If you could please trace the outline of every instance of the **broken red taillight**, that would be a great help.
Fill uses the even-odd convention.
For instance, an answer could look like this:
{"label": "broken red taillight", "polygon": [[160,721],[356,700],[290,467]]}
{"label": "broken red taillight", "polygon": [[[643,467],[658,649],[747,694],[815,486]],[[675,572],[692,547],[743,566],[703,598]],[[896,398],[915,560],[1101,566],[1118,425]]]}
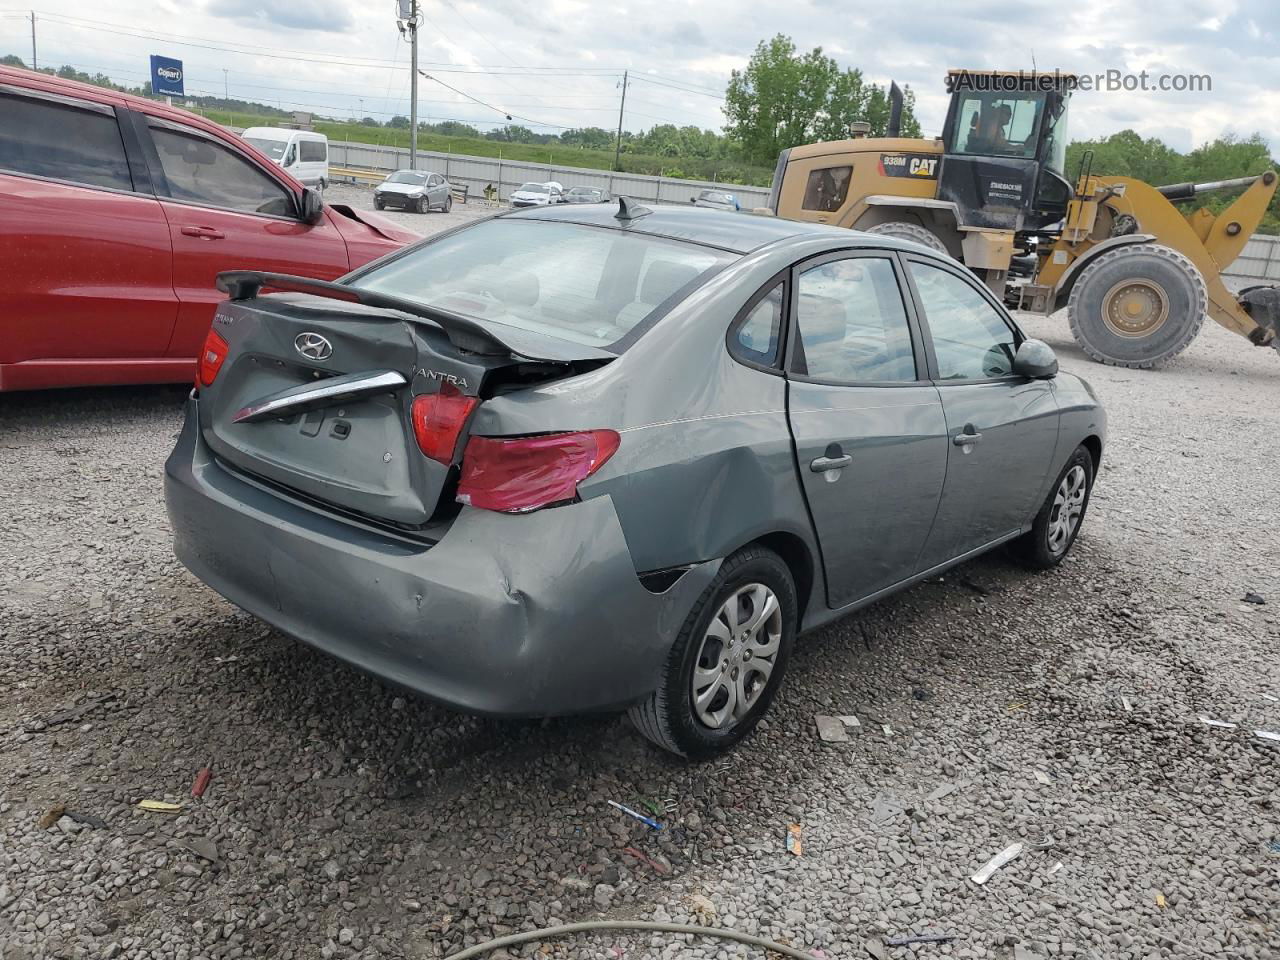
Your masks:
{"label": "broken red taillight", "polygon": [[215,380],[228,353],[229,347],[227,341],[214,330],[210,329],[199,357],[197,372],[197,386],[210,387]]}
{"label": "broken red taillight", "polygon": [[446,465],[453,464],[458,440],[469,416],[480,403],[478,398],[462,394],[459,388],[445,382],[438,393],[417,396],[414,400],[411,409],[411,417],[414,434],[422,453],[429,458]]}
{"label": "broken red taillight", "polygon": [[525,512],[576,498],[578,484],[597,471],[618,449],[621,437],[615,431],[602,429],[588,431],[513,438],[471,437],[465,448],[457,497],[460,502],[479,508],[504,512]]}

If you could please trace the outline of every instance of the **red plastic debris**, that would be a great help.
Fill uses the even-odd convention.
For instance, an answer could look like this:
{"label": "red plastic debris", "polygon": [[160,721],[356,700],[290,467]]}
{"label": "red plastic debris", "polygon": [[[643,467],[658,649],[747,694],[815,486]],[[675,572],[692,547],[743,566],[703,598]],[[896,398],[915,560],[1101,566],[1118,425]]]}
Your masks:
{"label": "red plastic debris", "polygon": [[192,796],[196,798],[202,797],[210,783],[212,774],[210,767],[205,767],[200,770],[197,775],[191,791]]}

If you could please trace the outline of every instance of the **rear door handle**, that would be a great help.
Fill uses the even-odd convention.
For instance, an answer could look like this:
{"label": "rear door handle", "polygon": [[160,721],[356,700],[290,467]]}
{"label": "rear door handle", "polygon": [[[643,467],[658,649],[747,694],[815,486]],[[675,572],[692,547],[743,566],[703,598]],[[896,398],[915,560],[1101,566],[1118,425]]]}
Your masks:
{"label": "rear door handle", "polygon": [[970,433],[962,432],[953,437],[953,443],[958,446],[964,446],[970,444],[976,443],[982,439],[982,434],[977,432]]}
{"label": "rear door handle", "polygon": [[179,231],[184,235],[204,239],[222,239],[225,237],[224,233],[213,228],[201,226],[182,226]]}
{"label": "rear door handle", "polygon": [[845,468],[852,463],[852,456],[847,454],[836,457],[829,457],[825,456],[817,458],[811,461],[810,468],[812,472],[818,473]]}

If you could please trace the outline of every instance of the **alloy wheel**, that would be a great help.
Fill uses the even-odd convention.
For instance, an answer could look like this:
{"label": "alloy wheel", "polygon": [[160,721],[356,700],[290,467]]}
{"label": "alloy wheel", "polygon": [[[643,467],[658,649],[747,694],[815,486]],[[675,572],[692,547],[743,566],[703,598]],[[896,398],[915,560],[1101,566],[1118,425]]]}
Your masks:
{"label": "alloy wheel", "polygon": [[1055,495],[1046,533],[1049,551],[1056,555],[1062,553],[1070,543],[1080,522],[1084,509],[1087,492],[1087,475],[1083,466],[1078,464],[1071,468],[1063,478]]}
{"label": "alloy wheel", "polygon": [[783,620],[778,598],[770,588],[758,582],[743,586],[728,597],[714,616],[705,634],[694,666],[690,690],[695,716],[706,727],[717,730],[732,727],[752,710],[769,684],[780,648]]}

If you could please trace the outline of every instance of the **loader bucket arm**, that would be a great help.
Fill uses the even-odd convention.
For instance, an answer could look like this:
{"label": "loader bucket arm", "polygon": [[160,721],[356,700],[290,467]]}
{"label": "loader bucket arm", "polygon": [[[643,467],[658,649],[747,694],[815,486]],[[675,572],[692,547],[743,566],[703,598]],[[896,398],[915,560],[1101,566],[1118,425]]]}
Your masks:
{"label": "loader bucket arm", "polygon": [[1261,176],[1215,220],[1203,242],[1189,221],[1158,189],[1142,181],[1124,177],[1091,177],[1101,188],[1118,190],[1105,203],[1117,213],[1127,213],[1135,218],[1142,233],[1153,235],[1155,241],[1177,250],[1192,261],[1203,277],[1208,293],[1208,316],[1222,326],[1258,344],[1270,342],[1272,332],[1255,322],[1223,283],[1221,271],[1237,257],[1260,222],[1277,187],[1277,176],[1271,171]]}

